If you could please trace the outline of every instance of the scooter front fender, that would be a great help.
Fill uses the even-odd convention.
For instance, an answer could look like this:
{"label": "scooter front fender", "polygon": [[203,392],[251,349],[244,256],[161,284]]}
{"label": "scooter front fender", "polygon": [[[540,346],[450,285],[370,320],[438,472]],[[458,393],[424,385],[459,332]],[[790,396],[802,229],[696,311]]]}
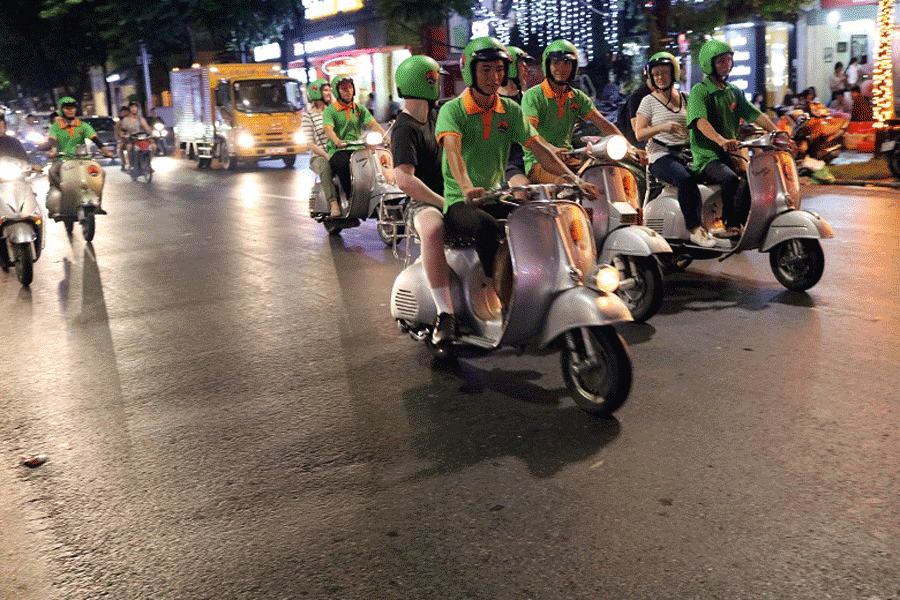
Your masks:
{"label": "scooter front fender", "polygon": [[604,239],[598,262],[603,263],[610,263],[613,256],[621,254],[639,256],[648,256],[661,253],[671,253],[672,249],[668,243],[660,234],[645,226],[629,225],[614,230]]}
{"label": "scooter front fender", "polygon": [[776,216],[772,221],[766,233],[765,239],[759,250],[765,253],[783,241],[796,238],[803,238],[826,239],[835,237],[831,225],[817,214],[802,210],[790,210]]}
{"label": "scooter front fender", "polygon": [[4,229],[4,236],[10,244],[34,243],[37,238],[37,233],[35,227],[29,222],[24,222],[20,221],[7,224]]}
{"label": "scooter front fender", "polygon": [[588,327],[606,325],[633,320],[631,315],[624,303],[615,294],[598,292],[582,286],[566,289],[551,302],[539,339],[539,348],[545,347],[567,330],[578,327]]}

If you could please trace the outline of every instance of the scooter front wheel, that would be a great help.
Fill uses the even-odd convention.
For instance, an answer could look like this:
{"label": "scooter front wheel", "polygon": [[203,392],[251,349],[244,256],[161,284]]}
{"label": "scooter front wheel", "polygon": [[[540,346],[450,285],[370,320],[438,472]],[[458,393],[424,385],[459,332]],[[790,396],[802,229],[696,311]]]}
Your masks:
{"label": "scooter front wheel", "polygon": [[619,297],[626,305],[631,313],[634,320],[638,322],[645,321],[657,313],[662,303],[664,291],[662,270],[658,260],[653,256],[642,256],[620,255],[614,261],[618,268],[621,282],[619,288],[616,292]]}
{"label": "scooter front wheel", "polygon": [[74,229],[74,219],[69,218],[65,218],[67,219],[64,219],[64,226],[67,233],[67,234],[71,235],[73,233]]}
{"label": "scooter front wheel", "polygon": [[95,233],[95,216],[93,211],[86,211],[80,220],[82,228],[83,237],[86,242],[91,242]]}
{"label": "scooter front wheel", "polygon": [[769,251],[770,265],[777,280],[787,289],[800,292],[805,291],[814,286],[820,279],[824,271],[824,254],[818,239],[802,238],[793,238],[780,243]]}
{"label": "scooter front wheel", "polygon": [[33,258],[31,254],[30,244],[14,244],[16,274],[19,281],[25,287],[29,286],[33,279]]}
{"label": "scooter front wheel", "polygon": [[630,392],[632,381],[632,364],[624,342],[611,325],[575,328],[563,333],[561,348],[561,365],[563,377],[574,401],[582,410],[597,416],[609,416],[624,404]]}

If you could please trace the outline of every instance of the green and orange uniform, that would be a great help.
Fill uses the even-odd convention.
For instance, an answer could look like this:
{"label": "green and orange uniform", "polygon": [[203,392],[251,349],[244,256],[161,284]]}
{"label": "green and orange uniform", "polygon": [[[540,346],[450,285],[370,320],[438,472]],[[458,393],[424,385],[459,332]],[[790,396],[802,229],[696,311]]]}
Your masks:
{"label": "green and orange uniform", "polygon": [[[541,85],[530,88],[524,94],[522,102],[522,110],[539,135],[552,145],[561,148],[572,149],[571,139],[575,124],[578,119],[584,119],[596,109],[588,96],[580,90],[569,87],[565,93],[557,95],[546,78]],[[533,153],[526,148],[525,153],[525,169],[528,174],[538,162]]]}
{"label": "green and orange uniform", "polygon": [[[363,129],[369,125],[374,118],[365,107],[352,102],[348,105],[344,105],[338,98],[324,109],[322,119],[323,127],[331,127],[338,138],[344,141],[353,141],[361,138]],[[329,138],[326,149],[331,158],[338,149]]]}
{"label": "green and orange uniform", "polygon": [[74,154],[76,150],[77,146],[85,144],[88,139],[94,138],[97,134],[91,125],[76,118],[71,121],[68,127],[64,126],[62,118],[56,120],[49,130],[48,138],[56,140],[58,152],[64,154]]}
{"label": "green and orange uniform", "polygon": [[[452,135],[460,137],[461,155],[466,166],[467,172],[473,185],[488,190],[499,187],[505,180],[504,175],[512,143],[517,142],[526,148],[538,135],[525,118],[520,106],[510,99],[495,95],[494,106],[483,110],[473,98],[469,88],[464,93],[441,107],[437,120],[435,133],[440,143],[445,136]],[[444,214],[455,203],[464,201],[464,196],[449,167],[446,152],[441,159],[444,182]]]}

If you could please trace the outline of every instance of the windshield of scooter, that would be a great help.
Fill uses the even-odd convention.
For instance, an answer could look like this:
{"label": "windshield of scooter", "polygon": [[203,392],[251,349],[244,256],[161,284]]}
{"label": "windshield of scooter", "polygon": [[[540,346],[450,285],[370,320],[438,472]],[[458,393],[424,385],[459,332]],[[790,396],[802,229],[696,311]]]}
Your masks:
{"label": "windshield of scooter", "polygon": [[234,83],[233,87],[236,110],[246,113],[261,113],[294,112],[301,110],[300,91],[300,85],[298,81],[291,79],[260,79],[258,80],[242,80]]}

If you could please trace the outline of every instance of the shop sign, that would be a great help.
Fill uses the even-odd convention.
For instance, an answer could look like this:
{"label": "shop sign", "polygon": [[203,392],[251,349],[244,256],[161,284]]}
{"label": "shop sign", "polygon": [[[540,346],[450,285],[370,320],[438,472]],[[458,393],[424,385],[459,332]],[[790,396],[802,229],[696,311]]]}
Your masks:
{"label": "shop sign", "polygon": [[827,10],[836,8],[856,6],[859,5],[873,5],[878,4],[877,0],[821,0],[821,5],[823,10]]}
{"label": "shop sign", "polygon": [[750,25],[724,26],[724,39],[734,48],[733,66],[728,80],[747,95],[751,90],[755,91],[756,50],[755,35],[755,29]]}
{"label": "shop sign", "polygon": [[350,32],[345,32],[340,34],[326,36],[307,41],[304,43],[294,42],[294,56],[298,56],[323,53],[333,50],[356,46],[356,42],[354,34]]}
{"label": "shop sign", "polygon": [[349,12],[361,9],[363,6],[363,0],[303,0],[306,18],[310,20],[332,16],[342,12]]}
{"label": "shop sign", "polygon": [[264,62],[276,60],[281,58],[281,51],[280,44],[276,43],[271,43],[266,45],[258,46],[253,48],[254,58],[254,62]]}
{"label": "shop sign", "polygon": [[360,66],[355,56],[341,57],[334,58],[323,63],[321,69],[330,79],[340,75],[345,75],[356,76],[360,71]]}

